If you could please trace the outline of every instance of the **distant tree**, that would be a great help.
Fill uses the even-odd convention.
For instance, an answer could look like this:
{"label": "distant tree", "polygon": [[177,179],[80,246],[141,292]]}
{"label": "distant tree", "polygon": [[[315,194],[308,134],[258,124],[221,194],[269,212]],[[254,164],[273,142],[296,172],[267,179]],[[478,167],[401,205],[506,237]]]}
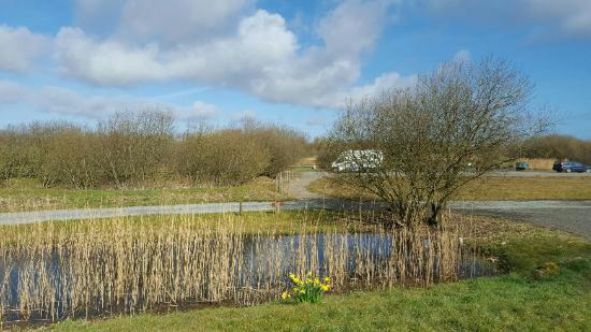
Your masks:
{"label": "distant tree", "polygon": [[304,156],[306,149],[306,138],[300,133],[292,128],[263,124],[250,120],[244,122],[242,130],[248,139],[253,140],[261,149],[265,150],[269,157],[269,162],[261,175],[272,177],[287,169]]}
{"label": "distant tree", "polygon": [[116,186],[120,186],[128,181],[143,183],[156,177],[158,173],[169,160],[173,150],[172,147],[174,143],[173,132],[174,119],[168,112],[153,110],[146,110],[138,113],[125,112],[115,114],[106,120],[99,123],[98,132],[100,139],[100,147],[103,161],[101,165],[104,172]]}
{"label": "distant tree", "polygon": [[177,156],[177,168],[179,172],[193,181],[201,183],[210,183],[216,185],[232,185],[241,184],[258,176],[265,170],[269,163],[269,156],[266,150],[262,149],[257,143],[239,130],[224,130],[213,132],[202,132],[186,135],[178,147]]}
{"label": "distant tree", "polygon": [[[389,227],[395,224],[413,229],[424,222],[432,226],[440,225],[440,216],[453,194],[467,183],[493,170],[507,160],[505,152],[508,145],[522,140],[543,129],[547,123],[532,116],[527,110],[527,101],[532,87],[526,78],[504,61],[488,58],[478,63],[447,63],[429,75],[420,77],[416,85],[410,89],[390,91],[379,97],[365,99],[357,103],[351,104],[338,120],[331,134],[331,146],[339,150],[353,150],[374,149],[383,155],[383,161],[377,165],[367,158],[373,158],[371,154],[359,154],[353,157],[359,171],[347,178],[354,184],[376,195],[391,206],[398,216],[397,220],[391,220]],[[468,172],[468,164],[476,166]]]}
{"label": "distant tree", "polygon": [[533,137],[524,142],[519,151],[520,157],[535,158],[545,158],[566,159],[575,160],[587,163],[591,163],[591,141],[582,140],[574,137],[561,135],[546,135]]}
{"label": "distant tree", "polygon": [[173,118],[169,112],[154,109],[137,112],[119,112],[99,121],[95,130],[67,122],[38,122],[0,130],[0,181],[21,177],[37,179],[44,187],[61,186],[84,188],[113,185],[117,187],[156,185],[180,178],[192,180],[196,184],[230,185],[243,183],[258,176],[273,176],[291,166],[305,152],[306,140],[302,134],[292,129],[252,121],[238,128],[212,129],[202,124],[181,136],[175,135]]}

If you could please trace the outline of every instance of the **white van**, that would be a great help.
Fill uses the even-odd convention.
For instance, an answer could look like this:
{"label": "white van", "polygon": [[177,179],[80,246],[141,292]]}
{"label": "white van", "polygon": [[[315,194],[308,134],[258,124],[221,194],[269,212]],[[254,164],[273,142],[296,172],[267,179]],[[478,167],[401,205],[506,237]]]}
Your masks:
{"label": "white van", "polygon": [[332,170],[336,172],[351,172],[368,171],[373,170],[379,167],[383,161],[383,155],[381,151],[373,150],[347,150],[340,154],[338,158],[331,164]]}

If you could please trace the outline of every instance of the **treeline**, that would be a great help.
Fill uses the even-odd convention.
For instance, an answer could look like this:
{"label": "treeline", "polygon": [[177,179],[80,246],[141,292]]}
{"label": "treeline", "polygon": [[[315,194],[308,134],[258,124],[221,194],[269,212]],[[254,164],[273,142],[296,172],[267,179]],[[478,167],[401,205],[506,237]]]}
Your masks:
{"label": "treeline", "polygon": [[566,159],[578,161],[591,164],[591,141],[582,140],[574,137],[561,135],[548,135],[531,138],[525,142],[517,153],[520,157],[531,158],[541,158]]}
{"label": "treeline", "polygon": [[305,153],[306,141],[302,134],[289,128],[250,122],[241,127],[187,132],[181,135],[175,134],[173,117],[166,112],[154,111],[146,111],[137,113],[118,113],[107,119],[100,121],[94,129],[63,122],[37,122],[0,131],[0,181],[15,178],[34,178],[39,180],[44,187],[63,186],[78,188],[88,188],[102,186],[112,186],[119,187],[156,185],[165,181],[175,180],[214,185],[231,185],[240,184],[261,175],[274,176],[292,164]]}

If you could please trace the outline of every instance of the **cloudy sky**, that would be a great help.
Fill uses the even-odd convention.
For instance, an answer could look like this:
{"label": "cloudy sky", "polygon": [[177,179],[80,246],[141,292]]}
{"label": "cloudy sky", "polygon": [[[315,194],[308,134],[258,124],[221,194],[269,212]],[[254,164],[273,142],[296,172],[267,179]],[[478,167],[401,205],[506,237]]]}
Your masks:
{"label": "cloudy sky", "polygon": [[411,85],[419,74],[430,72],[443,62],[454,58],[468,60],[493,55],[508,59],[536,84],[533,106],[549,105],[561,116],[557,131],[591,139],[591,0],[507,0],[489,1],[459,0],[157,0],[0,0],[0,126],[34,120],[59,119],[90,123],[113,112],[157,107],[174,112],[180,123],[207,121],[215,125],[224,125],[246,116],[304,129],[311,137],[324,133],[346,100],[376,93],[384,89]]}

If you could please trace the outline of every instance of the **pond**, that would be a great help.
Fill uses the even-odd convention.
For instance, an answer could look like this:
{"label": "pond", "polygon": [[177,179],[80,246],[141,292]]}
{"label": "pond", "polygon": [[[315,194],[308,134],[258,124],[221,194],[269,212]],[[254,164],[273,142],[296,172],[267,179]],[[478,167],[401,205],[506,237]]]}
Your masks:
{"label": "pond", "polygon": [[3,321],[52,321],[69,318],[108,316],[113,314],[142,312],[168,305],[188,305],[198,303],[219,303],[239,305],[248,305],[279,298],[280,292],[290,286],[287,273],[295,273],[301,275],[311,272],[332,278],[334,291],[341,292],[350,289],[376,289],[401,283],[425,285],[433,282],[492,275],[498,271],[494,262],[480,258],[469,248],[465,248],[452,236],[429,236],[417,240],[419,245],[412,250],[406,250],[399,244],[403,239],[386,232],[370,233],[334,233],[325,233],[269,236],[225,233],[179,235],[176,241],[138,236],[128,243],[66,241],[35,247],[22,246],[4,247],[0,253],[0,309]]}

